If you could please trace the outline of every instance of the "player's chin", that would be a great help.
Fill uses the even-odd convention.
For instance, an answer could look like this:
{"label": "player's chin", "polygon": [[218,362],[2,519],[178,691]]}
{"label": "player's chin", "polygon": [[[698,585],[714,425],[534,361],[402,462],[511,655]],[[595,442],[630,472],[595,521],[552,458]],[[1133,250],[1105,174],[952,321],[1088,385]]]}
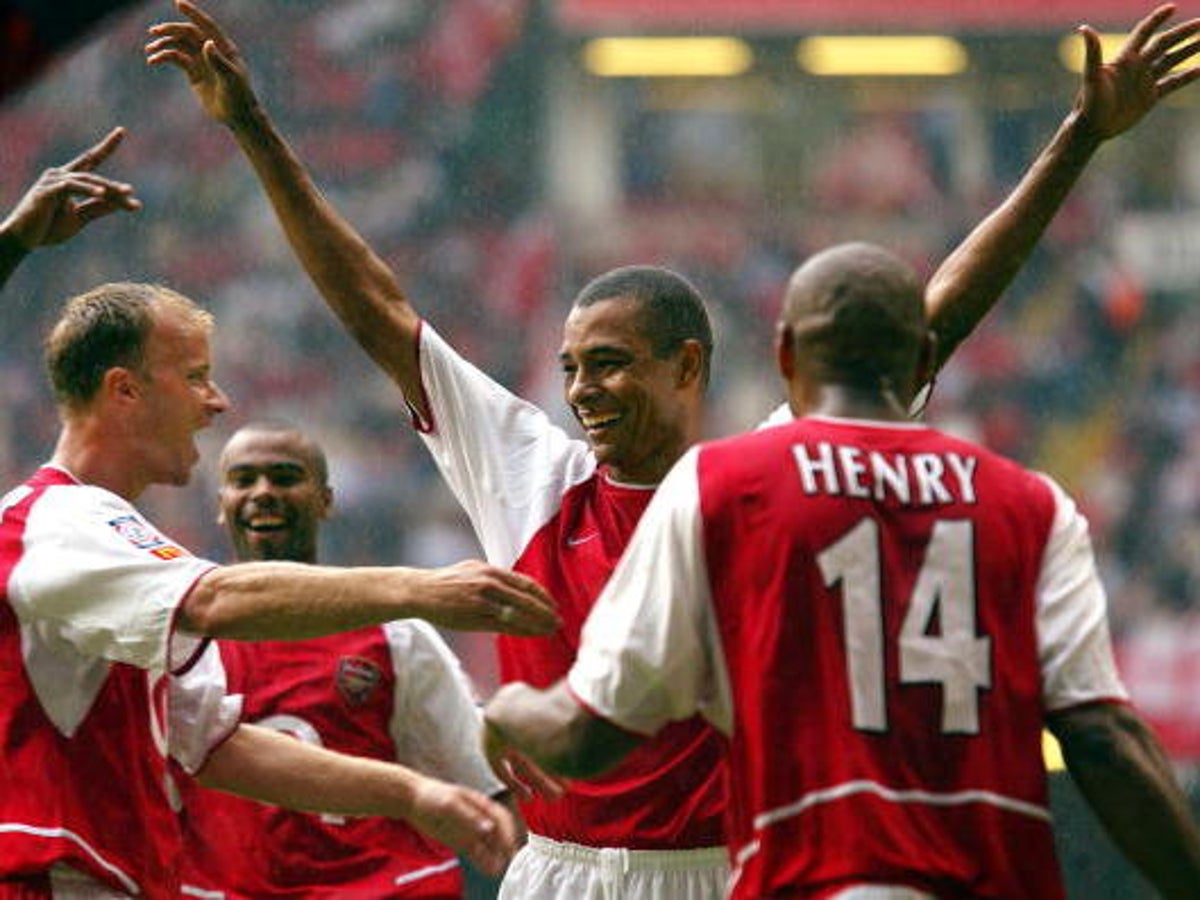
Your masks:
{"label": "player's chin", "polygon": [[598,434],[588,433],[589,442],[592,449],[599,462],[610,466],[619,464],[622,458],[627,454],[618,436],[607,430]]}
{"label": "player's chin", "polygon": [[289,542],[286,535],[276,532],[265,534],[250,532],[247,536],[247,543],[252,548],[255,558],[261,560],[287,560],[292,558],[289,552]]}

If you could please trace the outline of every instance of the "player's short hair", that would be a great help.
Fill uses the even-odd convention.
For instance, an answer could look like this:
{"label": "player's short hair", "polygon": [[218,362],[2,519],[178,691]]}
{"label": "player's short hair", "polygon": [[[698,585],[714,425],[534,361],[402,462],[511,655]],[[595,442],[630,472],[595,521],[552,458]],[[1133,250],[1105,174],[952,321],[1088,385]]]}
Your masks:
{"label": "player's short hair", "polygon": [[712,329],[705,302],[699,290],[684,277],[663,267],[641,265],[618,268],[600,275],[584,286],[574,301],[574,307],[584,308],[605,300],[630,297],[640,305],[643,327],[655,356],[661,359],[676,353],[686,340],[696,340],[702,348],[702,384],[707,385],[710,373],[714,341]]}
{"label": "player's short hair", "polygon": [[136,370],[144,367],[146,343],[154,324],[156,310],[173,309],[207,333],[213,328],[213,317],[182,294],[160,285],[120,282],[105,284],[69,299],[44,343],[44,358],[56,399],[61,405],[71,408],[87,404],[96,394],[107,371],[115,366]]}
{"label": "player's short hair", "polygon": [[[301,452],[307,457],[317,481],[321,487],[329,487],[329,471],[327,457],[323,448],[318,441],[302,428],[284,418],[264,418],[251,420],[240,426],[226,443],[226,448],[236,435],[248,432],[260,432],[275,435],[287,435],[295,438]],[[224,452],[222,452],[221,467],[225,468]]]}

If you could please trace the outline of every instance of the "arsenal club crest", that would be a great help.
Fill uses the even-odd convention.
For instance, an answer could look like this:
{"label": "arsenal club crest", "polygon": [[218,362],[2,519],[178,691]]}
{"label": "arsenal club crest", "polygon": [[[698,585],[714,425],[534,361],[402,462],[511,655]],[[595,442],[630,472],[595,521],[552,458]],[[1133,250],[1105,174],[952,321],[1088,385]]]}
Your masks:
{"label": "arsenal club crest", "polygon": [[381,683],[383,676],[378,666],[370,660],[355,656],[346,656],[339,659],[335,680],[337,690],[351,706],[360,706],[367,702],[375,688]]}

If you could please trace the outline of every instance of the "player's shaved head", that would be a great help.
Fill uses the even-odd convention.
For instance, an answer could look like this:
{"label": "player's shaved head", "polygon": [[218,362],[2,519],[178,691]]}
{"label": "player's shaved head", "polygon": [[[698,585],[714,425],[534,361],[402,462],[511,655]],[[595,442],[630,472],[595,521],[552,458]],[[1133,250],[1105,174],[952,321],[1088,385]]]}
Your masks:
{"label": "player's shaved head", "polygon": [[328,467],[326,455],[319,443],[297,426],[284,420],[271,419],[249,421],[230,437],[222,451],[220,463],[220,468],[223,473],[237,458],[244,446],[260,435],[271,436],[293,453],[306,465],[322,488],[328,487]]}
{"label": "player's shaved head", "polygon": [[793,275],[786,290],[779,325],[791,332],[796,359],[820,381],[876,389],[882,381],[897,387],[912,383],[927,332],[922,285],[915,271],[895,255],[873,244],[849,243],[836,246],[810,257]]}

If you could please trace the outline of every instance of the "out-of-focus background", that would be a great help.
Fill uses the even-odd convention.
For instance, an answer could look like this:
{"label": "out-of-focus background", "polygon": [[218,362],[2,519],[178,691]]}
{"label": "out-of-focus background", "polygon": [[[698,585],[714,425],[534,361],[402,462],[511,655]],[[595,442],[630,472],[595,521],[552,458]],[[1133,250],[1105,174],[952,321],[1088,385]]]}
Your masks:
{"label": "out-of-focus background", "polygon": [[[1071,28],[1085,20],[1107,33],[1122,32],[1150,7],[1134,0],[1008,0],[1005,4],[886,0],[214,0],[209,4],[247,53],[260,94],[332,200],[400,273],[420,311],[482,368],[567,423],[555,361],[562,319],[572,296],[588,278],[618,263],[664,263],[690,276],[711,300],[719,335],[709,428],[713,436],[755,425],[779,399],[770,353],[771,326],[786,275],[811,251],[850,237],[883,242],[928,273],[1007,190],[1050,136],[1073,99],[1082,44]],[[40,337],[64,298],[107,280],[161,280],[217,313],[216,375],[236,405],[202,440],[204,455],[189,489],[153,488],[143,507],[182,543],[220,560],[229,554],[214,516],[216,448],[241,421],[263,416],[293,418],[326,443],[339,507],[323,548],[326,562],[439,564],[478,554],[477,545],[410,428],[399,395],[340,330],[293,260],[249,169],[224,131],[202,117],[177,70],[147,70],[141,58],[147,25],[175,16],[169,3],[9,3],[0,8],[5,49],[0,106],[0,198],[9,206],[44,167],[65,161],[118,123],[132,134],[104,171],[135,183],[146,209],[99,223],[69,245],[34,253],[4,291],[0,316],[0,476],[11,485],[49,455],[57,423],[40,368]],[[1200,755],[1200,297],[1200,84],[1168,101],[1134,131],[1104,148],[1003,303],[944,370],[927,419],[1058,476],[1087,510],[1107,586],[1123,672],[1138,706],[1154,722],[1189,783]],[[1140,897],[1124,871],[1066,849],[1075,897]],[[854,35],[935,37],[896,52],[912,73],[862,71],[888,64],[890,50],[873,45],[865,54],[812,39]],[[488,639],[454,638],[484,694],[495,679]],[[634,37],[723,38],[715,44],[643,47]],[[1065,827],[1090,843],[1089,823],[1069,817]]]}

